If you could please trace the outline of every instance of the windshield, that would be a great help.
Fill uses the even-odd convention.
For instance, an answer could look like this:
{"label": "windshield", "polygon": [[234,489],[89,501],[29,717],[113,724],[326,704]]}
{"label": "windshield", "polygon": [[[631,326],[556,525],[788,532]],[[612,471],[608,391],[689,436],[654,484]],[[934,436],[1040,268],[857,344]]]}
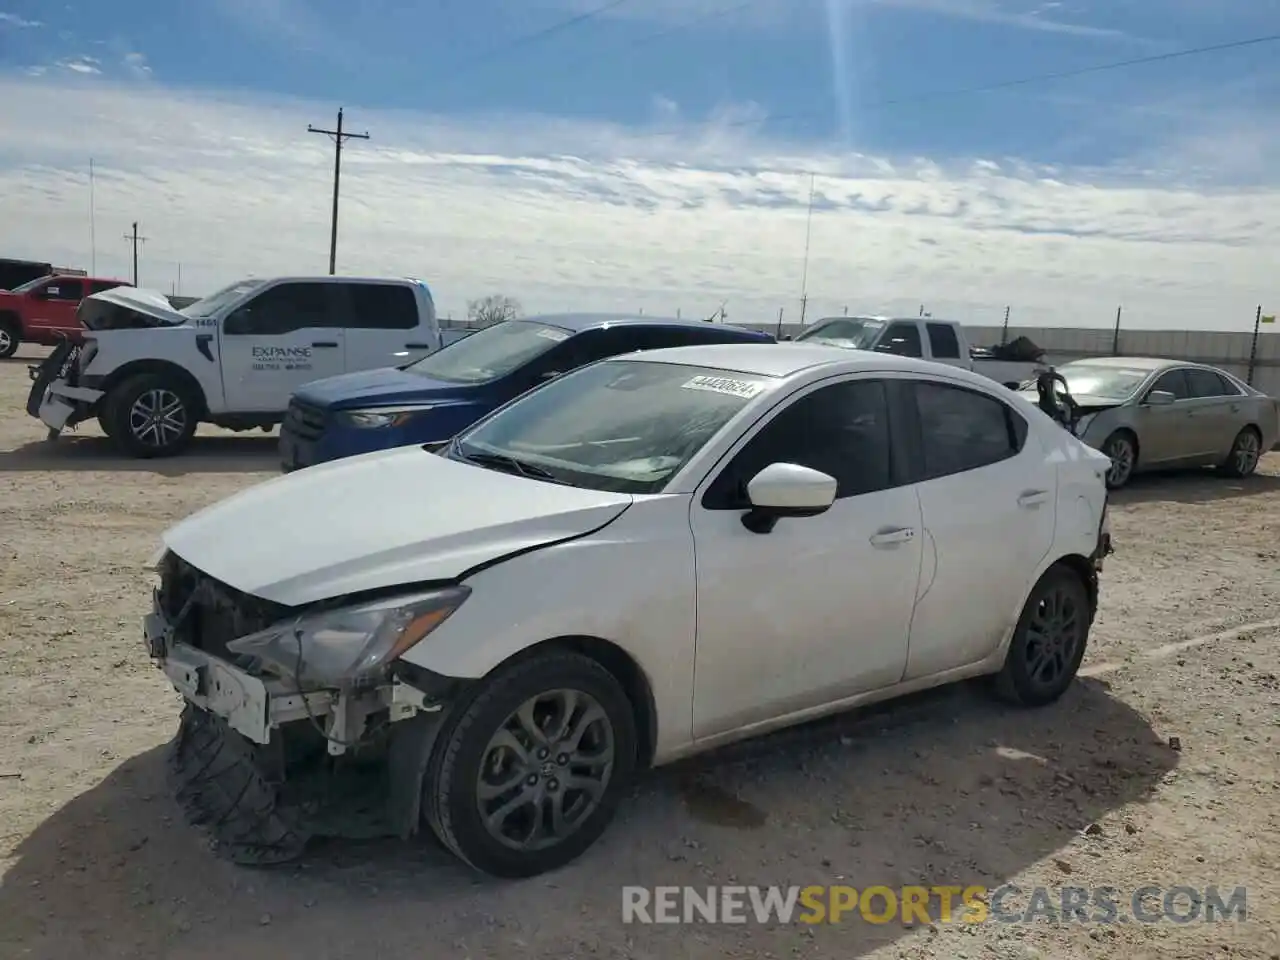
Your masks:
{"label": "windshield", "polygon": [[1123,400],[1133,395],[1150,374],[1151,370],[1082,363],[1078,364],[1067,364],[1056,369],[1066,380],[1071,395],[1078,397],[1093,397],[1110,400]]}
{"label": "windshield", "polygon": [[211,316],[225,306],[234,302],[263,284],[265,280],[255,279],[239,281],[228,286],[177,311],[186,317],[207,317]]}
{"label": "windshield", "polygon": [[773,378],[702,367],[632,360],[609,360],[590,365],[536,390],[459,436],[449,454],[457,459],[500,457],[528,465],[551,480],[591,489],[641,494],[661,492],[670,479],[751,400],[772,386]]}
{"label": "windshield", "polygon": [[837,318],[822,321],[797,336],[795,342],[805,341],[855,349],[870,349],[885,326],[883,321],[866,318]]}
{"label": "windshield", "polygon": [[17,294],[23,294],[33,290],[50,280],[50,276],[41,276],[13,288],[10,292]]}
{"label": "windshield", "polygon": [[410,372],[437,380],[458,383],[481,383],[507,375],[570,337],[572,331],[531,320],[515,320],[502,322],[479,330],[404,368]]}

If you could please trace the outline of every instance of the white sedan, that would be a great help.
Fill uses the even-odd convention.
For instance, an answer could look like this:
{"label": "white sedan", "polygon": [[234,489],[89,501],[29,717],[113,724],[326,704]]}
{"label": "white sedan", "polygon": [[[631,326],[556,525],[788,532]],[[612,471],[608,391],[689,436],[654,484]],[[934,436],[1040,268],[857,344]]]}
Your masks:
{"label": "white sedan", "polygon": [[493,413],[440,449],[406,447],[353,458],[263,482],[170,528],[156,562],[162,579],[145,630],[149,651],[187,701],[173,756],[183,799],[235,860],[289,860],[317,833],[368,832],[369,826],[319,802],[372,763],[377,830],[410,835],[425,821],[448,847],[479,871],[525,877],[568,863],[601,836],[636,771],[811,718],[961,679],[989,674],[999,696],[1029,706],[1051,703],[1069,687],[1084,654],[1109,539],[1104,478],[1110,463],[1021,397],[978,375],[909,358],[804,345],[727,345],[658,350],[598,362],[540,387]]}

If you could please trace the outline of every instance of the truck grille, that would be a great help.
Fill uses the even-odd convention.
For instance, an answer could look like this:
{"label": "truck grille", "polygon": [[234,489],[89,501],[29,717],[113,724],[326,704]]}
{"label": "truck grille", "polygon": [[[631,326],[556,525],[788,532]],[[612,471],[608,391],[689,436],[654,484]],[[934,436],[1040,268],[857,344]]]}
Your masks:
{"label": "truck grille", "polygon": [[323,435],[327,418],[325,410],[291,398],[282,427],[282,432],[287,432],[304,441],[315,441]]}
{"label": "truck grille", "polygon": [[161,562],[159,600],[162,611],[171,622],[177,620],[190,599],[191,605],[175,628],[175,639],[212,655],[228,659],[235,659],[226,651],[226,643],[263,629],[291,615],[292,608],[256,597],[233,588],[205,574],[172,552],[167,552]]}

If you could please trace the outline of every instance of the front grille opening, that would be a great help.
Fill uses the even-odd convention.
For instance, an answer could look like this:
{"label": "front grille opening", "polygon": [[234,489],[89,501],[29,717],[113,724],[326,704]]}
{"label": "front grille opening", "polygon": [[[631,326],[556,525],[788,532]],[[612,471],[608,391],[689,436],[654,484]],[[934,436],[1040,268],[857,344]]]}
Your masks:
{"label": "front grille opening", "polygon": [[244,593],[204,573],[170,551],[161,561],[159,601],[165,616],[172,622],[178,617],[189,600],[194,597],[186,614],[175,629],[175,639],[211,655],[230,660],[235,658],[226,650],[226,644],[233,640],[264,629],[294,614],[293,608]]}
{"label": "front grille opening", "polygon": [[315,441],[323,435],[326,425],[326,413],[323,409],[292,399],[289,403],[281,431],[287,432],[305,441]]}

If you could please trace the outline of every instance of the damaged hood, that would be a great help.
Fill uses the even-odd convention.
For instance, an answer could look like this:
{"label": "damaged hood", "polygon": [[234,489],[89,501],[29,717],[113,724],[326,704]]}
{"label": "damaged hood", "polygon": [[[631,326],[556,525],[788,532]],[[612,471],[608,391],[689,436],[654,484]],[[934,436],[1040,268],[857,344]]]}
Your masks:
{"label": "damaged hood", "polygon": [[158,292],[129,287],[118,287],[93,294],[83,300],[77,314],[78,318],[88,330],[124,329],[161,326],[177,326],[187,324],[188,318],[176,311],[166,297]]}
{"label": "damaged hood", "polygon": [[290,607],[357,592],[420,582],[454,579],[478,565],[594,531],[618,517],[632,501],[631,495],[577,488],[502,473],[428,453],[417,447],[404,447],[331,462],[278,477],[241,492],[190,517],[164,532],[164,546],[203,572],[239,590]]}

